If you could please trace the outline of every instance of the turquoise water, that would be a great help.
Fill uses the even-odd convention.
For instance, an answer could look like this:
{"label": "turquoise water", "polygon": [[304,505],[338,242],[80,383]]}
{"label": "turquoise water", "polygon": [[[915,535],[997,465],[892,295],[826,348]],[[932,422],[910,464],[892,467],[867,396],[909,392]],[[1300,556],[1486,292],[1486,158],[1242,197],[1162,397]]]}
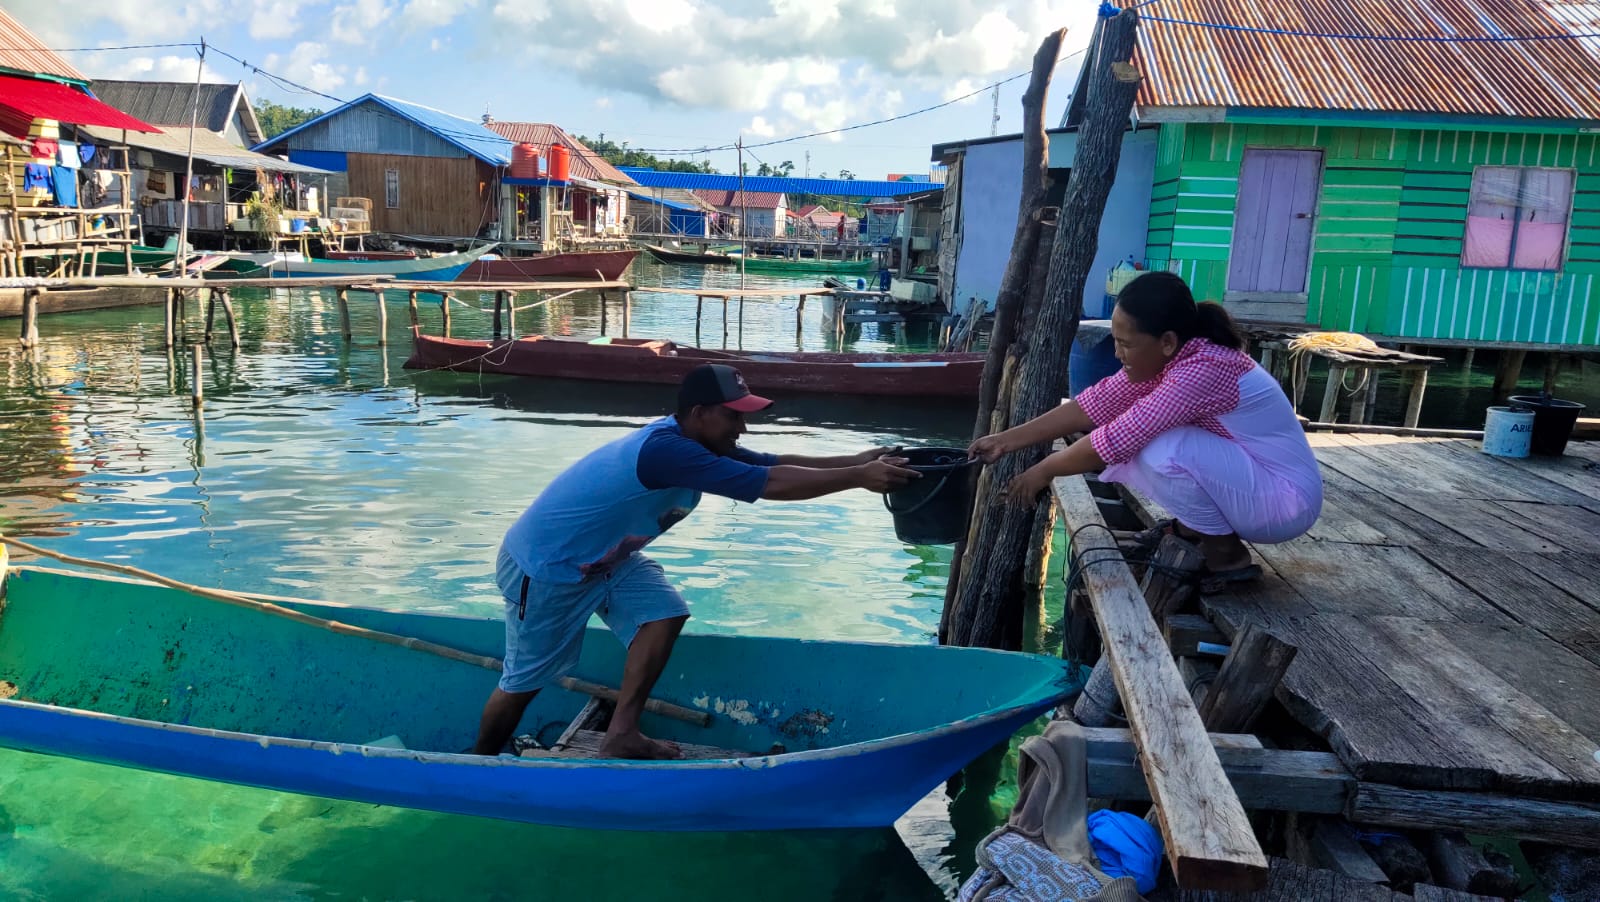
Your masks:
{"label": "turquoise water", "polygon": [[[237,300],[244,343],[236,354],[217,342],[201,362],[206,404],[196,417],[189,402],[189,351],[162,348],[159,307],[44,317],[42,346],[31,353],[0,343],[0,529],[62,552],[130,564],[201,585],[403,608],[499,615],[491,558],[503,530],[553,476],[591,449],[668,411],[672,389],[409,371],[405,299],[389,302],[389,346],[377,346],[375,303],[354,301],[354,344],[342,342],[331,296],[281,290],[242,292]],[[976,770],[975,787],[954,801],[936,791],[893,830],[759,835],[664,835],[584,833],[324,800],[0,752],[0,894],[8,898],[329,899],[529,898],[584,893],[593,898],[942,898],[970,868],[970,849],[1008,805],[1009,760],[997,754]],[[926,643],[934,640],[949,564],[949,549],[901,545],[878,496],[856,491],[805,503],[738,504],[714,497],[651,548],[692,604],[692,631]],[[753,422],[750,447],[818,454],[849,452],[880,444],[965,444],[972,414],[960,405],[781,396],[772,414]],[[794,300],[747,304],[742,342],[746,349],[831,348],[819,309],[808,307],[796,342]],[[639,292],[634,301],[633,335],[695,341],[693,296]],[[588,337],[600,334],[599,299],[581,294],[519,315],[520,331]],[[662,266],[640,260],[629,276],[641,286],[737,286],[737,273]],[[926,347],[927,333],[871,324],[846,345],[861,350]],[[488,315],[457,309],[455,335],[487,335]],[[719,304],[700,338],[709,347],[721,343]],[[783,278],[749,276],[750,285],[784,285]],[[438,323],[438,307],[423,305],[424,325]]]}

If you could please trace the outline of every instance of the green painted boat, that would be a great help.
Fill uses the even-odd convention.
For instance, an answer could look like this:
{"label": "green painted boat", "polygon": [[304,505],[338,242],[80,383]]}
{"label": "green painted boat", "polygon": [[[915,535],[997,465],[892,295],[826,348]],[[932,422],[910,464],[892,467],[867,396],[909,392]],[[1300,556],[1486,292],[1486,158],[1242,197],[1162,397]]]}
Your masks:
{"label": "green painted boat", "polygon": [[[450,647],[457,658],[385,642],[277,613],[140,581],[28,566],[6,569],[0,548],[0,747],[331,798],[579,828],[660,831],[718,831],[887,826],[948,777],[1067,696],[1070,668],[1059,658],[978,649],[691,634],[682,636],[652,697],[706,713],[704,725],[645,712],[643,728],[653,736],[709,747],[718,754],[694,760],[632,761],[550,755],[469,755],[482,705],[496,683],[505,630],[500,617],[471,617],[252,596],[312,617]],[[550,745],[580,713],[589,696],[555,685],[537,696],[518,730]],[[615,686],[626,652],[607,630],[590,629],[573,676]]]}
{"label": "green painted boat", "polygon": [[[176,255],[174,251],[140,245],[132,245],[131,252],[133,267],[145,272],[155,269],[170,268]],[[119,251],[106,250],[99,252],[95,271],[99,275],[122,275],[131,273],[128,261],[129,254]],[[86,260],[92,255],[86,253],[82,255]],[[66,256],[76,258],[78,254],[67,254]]]}
{"label": "green painted boat", "polygon": [[[744,259],[745,272],[754,272],[780,274],[791,273],[819,273],[841,275],[863,275],[875,272],[875,263],[871,260],[843,261],[812,258],[786,258],[748,255]],[[740,257],[736,254],[732,258],[734,265],[738,265]]]}

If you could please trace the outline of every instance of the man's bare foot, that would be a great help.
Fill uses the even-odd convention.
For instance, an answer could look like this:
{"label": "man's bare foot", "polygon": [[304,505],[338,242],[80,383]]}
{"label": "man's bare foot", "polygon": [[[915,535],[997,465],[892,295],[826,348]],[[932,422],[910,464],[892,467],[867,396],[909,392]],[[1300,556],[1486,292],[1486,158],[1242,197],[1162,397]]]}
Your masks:
{"label": "man's bare foot", "polygon": [[599,757],[647,760],[676,759],[682,757],[681,749],[675,743],[648,738],[638,731],[633,731],[628,733],[607,734],[599,749]]}

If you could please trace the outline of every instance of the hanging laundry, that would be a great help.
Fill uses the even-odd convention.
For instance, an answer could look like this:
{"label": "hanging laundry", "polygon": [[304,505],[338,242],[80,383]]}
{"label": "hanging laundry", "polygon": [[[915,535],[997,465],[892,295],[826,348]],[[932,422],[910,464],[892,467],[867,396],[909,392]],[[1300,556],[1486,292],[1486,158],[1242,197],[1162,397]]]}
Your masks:
{"label": "hanging laundry", "polygon": [[75,142],[67,141],[60,141],[58,147],[58,166],[67,169],[76,169],[80,167],[81,161],[78,151],[78,146]]}
{"label": "hanging laundry", "polygon": [[85,165],[89,164],[94,160],[97,150],[96,145],[80,144],[78,148],[81,162]]}
{"label": "hanging laundry", "polygon": [[52,167],[47,164],[37,163],[30,163],[25,166],[23,192],[38,197],[48,197],[54,194],[54,179]]}
{"label": "hanging laundry", "polygon": [[58,147],[58,140],[51,138],[33,138],[32,153],[34,159],[55,161],[57,155]]}
{"label": "hanging laundry", "polygon": [[57,165],[54,170],[55,197],[58,207],[78,207],[76,170]]}

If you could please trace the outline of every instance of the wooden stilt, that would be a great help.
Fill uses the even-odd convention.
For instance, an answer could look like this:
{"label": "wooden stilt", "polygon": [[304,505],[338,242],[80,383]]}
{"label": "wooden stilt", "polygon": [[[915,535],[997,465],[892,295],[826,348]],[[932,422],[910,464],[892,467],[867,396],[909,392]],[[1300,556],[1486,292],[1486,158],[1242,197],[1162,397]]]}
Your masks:
{"label": "wooden stilt", "polygon": [[1561,355],[1555,352],[1551,352],[1546,355],[1544,372],[1543,391],[1553,396],[1555,393],[1556,383],[1561,367]]}
{"label": "wooden stilt", "polygon": [[1428,381],[1428,369],[1420,368],[1415,371],[1407,402],[1403,425],[1408,428],[1417,428],[1421,408]]}
{"label": "wooden stilt", "polygon": [[1467,347],[1464,352],[1462,362],[1462,369],[1470,373],[1474,363],[1476,349],[1473,347]]}
{"label": "wooden stilt", "polygon": [[231,347],[235,349],[240,348],[240,339],[238,326],[233,306],[231,302],[231,294],[229,290],[223,289],[217,292],[224,312],[229,332]]}
{"label": "wooden stilt", "polygon": [[408,310],[410,325],[415,329],[420,325],[420,321],[417,301],[418,291],[408,291]]}
{"label": "wooden stilt", "polygon": [[199,408],[203,403],[203,384],[202,379],[203,343],[195,342],[190,344],[191,352],[191,399],[194,406]]}
{"label": "wooden stilt", "polygon": [[492,336],[493,340],[499,340],[502,336],[502,309],[504,305],[504,297],[505,293],[502,289],[495,292],[492,325]]}
{"label": "wooden stilt", "polygon": [[348,298],[348,287],[339,287],[336,292],[337,302],[341,325],[341,336],[347,342],[352,339],[352,332]]}
{"label": "wooden stilt", "polygon": [[377,303],[378,324],[377,329],[377,344],[381,347],[387,344],[387,312],[385,294],[381,288],[374,292]]}
{"label": "wooden stilt", "polygon": [[806,295],[802,294],[799,298],[796,310],[796,334],[797,350],[803,349],[803,332],[804,312],[806,300]]}
{"label": "wooden stilt", "polygon": [[1328,379],[1319,418],[1320,422],[1333,422],[1339,393],[1346,370],[1345,365],[1334,363],[1329,368]]}
{"label": "wooden stilt", "polygon": [[1494,399],[1502,400],[1515,392],[1527,354],[1527,350],[1507,350],[1500,353],[1497,365],[1494,387]]}
{"label": "wooden stilt", "polygon": [[601,336],[605,336],[608,328],[608,300],[606,291],[599,292],[600,306],[600,332]]}
{"label": "wooden stilt", "polygon": [[506,327],[508,339],[514,340],[517,338],[516,311],[518,296],[515,290],[506,290],[507,301],[506,305],[507,313]]}
{"label": "wooden stilt", "polygon": [[1380,371],[1375,368],[1370,370],[1366,390],[1365,416],[1362,422],[1367,423],[1371,422],[1376,413]]}
{"label": "wooden stilt", "polygon": [[176,307],[180,302],[181,288],[172,288],[168,292],[165,308],[164,325],[164,346],[169,349],[175,347],[176,317]]}
{"label": "wooden stilt", "polygon": [[728,311],[728,298],[725,296],[721,298],[722,306],[722,348],[727,348],[729,334]]}
{"label": "wooden stilt", "polygon": [[441,305],[443,337],[451,337],[452,321],[452,306],[454,302],[454,294],[447,292],[442,295]]}
{"label": "wooden stilt", "polygon": [[205,343],[209,343],[211,339],[217,302],[216,292],[212,291],[208,293],[205,309],[203,340]]}
{"label": "wooden stilt", "polygon": [[1375,384],[1376,372],[1370,368],[1364,368],[1360,371],[1364,374],[1364,382],[1352,393],[1350,407],[1349,422],[1353,424],[1366,422],[1368,391],[1369,384]]}
{"label": "wooden stilt", "polygon": [[37,288],[29,288],[24,291],[23,297],[22,320],[19,342],[22,348],[30,348],[38,344],[38,333],[37,316],[39,300],[44,290]]}
{"label": "wooden stilt", "polygon": [[622,336],[625,340],[630,337],[631,321],[631,291],[624,289],[622,292],[623,308]]}

